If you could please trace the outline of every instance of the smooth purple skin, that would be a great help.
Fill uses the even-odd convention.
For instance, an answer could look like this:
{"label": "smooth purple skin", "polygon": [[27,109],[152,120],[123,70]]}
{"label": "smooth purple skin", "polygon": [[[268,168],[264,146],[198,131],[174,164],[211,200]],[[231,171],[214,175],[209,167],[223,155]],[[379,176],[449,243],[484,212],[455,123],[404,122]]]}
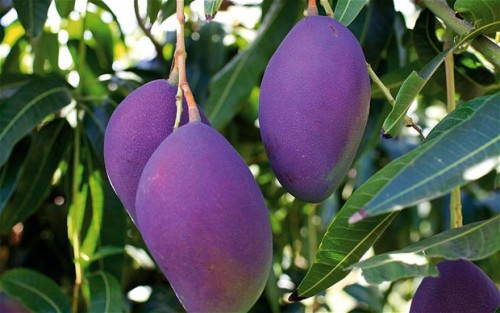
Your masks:
{"label": "smooth purple skin", "polygon": [[[163,140],[172,133],[176,114],[176,106],[175,99],[177,91],[177,86],[171,85],[167,80],[159,79],[150,82],[138,88],[129,94],[120,104],[113,113],[106,128],[104,142],[104,161],[109,180],[119,198],[129,213],[133,221],[136,222],[135,201],[137,186],[144,167],[152,154]],[[184,100],[180,126],[188,123],[188,114],[187,105]],[[209,124],[207,119],[200,109],[200,115],[204,123]]]}
{"label": "smooth purple skin", "polygon": [[0,312],[3,313],[27,313],[32,312],[25,307],[24,307],[20,301],[14,298],[6,296],[7,295],[1,294],[0,295]]}
{"label": "smooth purple skin", "polygon": [[437,265],[440,273],[439,277],[428,277],[424,278],[417,290],[411,304],[410,313],[427,313],[431,312],[448,313],[466,312],[483,313],[492,313],[500,304],[500,291],[487,275],[478,267],[469,261],[463,260],[458,260],[454,261],[444,261]]}
{"label": "smooth purple skin", "polygon": [[271,165],[278,179],[285,189],[297,198],[310,202],[322,202],[337,188],[352,164],[366,125],[369,110],[370,94],[370,83],[365,59],[360,46],[355,37],[345,26],[331,18],[323,16],[311,16],[303,19],[294,26],[272,57],[266,69],[261,85],[259,112],[259,119],[262,138]]}
{"label": "smooth purple skin", "polygon": [[165,140],[154,153],[144,169],[138,188],[136,204],[139,229],[149,250],[176,293],[187,312],[247,312],[255,303],[264,289],[272,261],[272,236],[268,214],[262,194],[246,164],[222,135],[207,125],[197,122],[182,126]]}

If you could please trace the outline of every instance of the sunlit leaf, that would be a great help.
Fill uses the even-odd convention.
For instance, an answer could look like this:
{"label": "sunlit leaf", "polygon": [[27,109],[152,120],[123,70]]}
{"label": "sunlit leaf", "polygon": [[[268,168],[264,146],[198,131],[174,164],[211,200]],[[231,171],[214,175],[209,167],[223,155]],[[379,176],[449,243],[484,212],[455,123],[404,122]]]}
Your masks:
{"label": "sunlit leaf", "polygon": [[147,16],[149,17],[149,21],[152,25],[155,22],[158,16],[158,14],[161,8],[162,2],[162,0],[148,0],[147,3]]}
{"label": "sunlit leaf", "polygon": [[348,26],[357,16],[361,10],[366,4],[369,0],[338,0],[334,10],[334,18],[346,26]]}
{"label": "sunlit leaf", "polygon": [[435,276],[438,272],[436,266],[430,262],[435,258],[441,258],[453,260],[458,259],[479,260],[487,257],[500,249],[500,214],[494,217],[485,221],[468,224],[462,227],[452,229],[441,233],[399,250],[374,256],[351,266],[351,268],[359,268],[363,270],[363,275],[368,282],[374,284],[379,284],[385,281],[392,281],[407,277],[422,276]]}
{"label": "sunlit leaf", "polygon": [[51,1],[52,0],[13,0],[14,8],[16,9],[18,17],[26,31],[26,35],[31,38],[36,38],[41,34],[44,25],[47,18],[48,11]]}
{"label": "sunlit leaf", "polygon": [[[374,196],[368,204],[353,217],[353,221],[360,218],[402,209],[427,199],[432,199],[447,193],[456,187],[477,179],[483,176],[496,167],[500,161],[500,135],[498,131],[498,125],[500,125],[500,92],[494,95],[481,97],[472,101],[477,108],[474,114],[465,120],[444,132],[432,140],[408,153],[405,157],[412,156],[404,167],[393,176],[390,183]],[[391,168],[393,164],[399,166],[399,158],[384,167]]]}
{"label": "sunlit leaf", "polygon": [[14,145],[45,117],[49,114],[57,111],[69,104],[71,100],[66,83],[46,77],[43,79],[35,79],[29,84],[22,87],[9,99],[0,106],[0,147],[0,166],[6,161]]}
{"label": "sunlit leaf", "polygon": [[22,304],[34,312],[47,313],[71,313],[71,306],[69,298],[66,295],[54,281],[42,274],[33,270],[18,268],[3,273],[0,277],[0,288],[9,295],[20,300]]}
{"label": "sunlit leaf", "polygon": [[58,120],[43,127],[40,131],[35,134],[17,187],[16,192],[11,200],[4,209],[0,211],[0,233],[6,233],[18,222],[23,221],[38,210],[50,191],[52,178],[60,162],[67,147],[71,133],[71,128],[65,120]]}
{"label": "sunlit leaf", "polygon": [[220,71],[214,76],[210,84],[209,98],[204,107],[207,117],[215,128],[221,128],[233,118],[240,111],[242,102],[247,99],[255,85],[257,85],[265,68],[267,63],[278,46],[295,22],[295,18],[298,14],[303,5],[298,1],[291,1],[282,0],[274,2],[272,7],[266,15],[256,38],[248,48],[236,56]]}
{"label": "sunlit leaf", "polygon": [[90,290],[90,297],[89,312],[124,312],[123,299],[121,292],[121,286],[115,277],[105,272],[100,271],[87,276]]}

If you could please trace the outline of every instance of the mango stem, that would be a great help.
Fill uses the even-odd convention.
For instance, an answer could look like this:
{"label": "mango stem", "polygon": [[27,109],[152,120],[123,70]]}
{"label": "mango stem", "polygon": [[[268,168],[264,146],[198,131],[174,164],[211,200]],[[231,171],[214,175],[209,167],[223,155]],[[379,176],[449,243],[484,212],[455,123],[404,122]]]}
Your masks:
{"label": "mango stem", "polygon": [[316,0],[308,0],[307,15],[308,16],[317,16],[318,14],[318,10],[316,2]]}

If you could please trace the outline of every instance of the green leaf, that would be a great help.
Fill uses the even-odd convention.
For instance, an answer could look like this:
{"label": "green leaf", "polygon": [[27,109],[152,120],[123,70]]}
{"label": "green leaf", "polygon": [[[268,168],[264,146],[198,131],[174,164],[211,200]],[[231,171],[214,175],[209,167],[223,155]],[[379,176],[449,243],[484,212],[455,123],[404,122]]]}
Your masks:
{"label": "green leaf", "polygon": [[469,21],[476,27],[480,27],[484,25],[500,21],[500,2],[496,0],[483,0],[479,1],[475,0],[456,0],[454,5],[454,9],[459,12]]}
{"label": "green leaf", "polygon": [[214,18],[222,3],[222,0],[204,0],[204,10],[205,16],[207,20],[210,20]]}
{"label": "green leaf", "polygon": [[[353,222],[361,218],[402,209],[427,199],[432,199],[447,193],[456,187],[477,179],[488,173],[499,164],[500,136],[498,129],[500,122],[500,93],[478,98],[471,101],[478,108],[472,116],[407,154],[411,156],[406,165],[397,172],[383,189],[375,195],[367,205],[352,217]],[[395,164],[399,167],[400,160],[397,159],[384,167],[389,168]]]}
{"label": "green leaf", "polygon": [[14,145],[34,127],[43,120],[46,116],[59,110],[70,103],[71,99],[68,88],[64,82],[46,77],[44,78],[34,78],[31,83],[22,87],[9,99],[0,106],[0,147],[0,166],[4,164],[8,157]]}
{"label": "green leaf", "polygon": [[17,186],[20,175],[21,170],[27,155],[27,149],[23,143],[25,142],[20,142],[14,149],[12,155],[4,166],[0,168],[0,212],[1,212],[14,192]]}
{"label": "green leaf", "polygon": [[23,221],[38,210],[50,191],[52,178],[66,150],[72,131],[66,120],[58,120],[42,127],[40,131],[35,134],[23,169],[15,195],[7,205],[0,213],[0,233],[8,233],[11,228],[18,222]]}
{"label": "green leaf", "polygon": [[153,24],[156,20],[158,16],[158,14],[161,8],[162,2],[162,0],[148,0],[147,3],[147,15],[149,18],[149,23]]}
{"label": "green leaf", "polygon": [[410,106],[424,86],[444,60],[445,57],[455,49],[455,45],[445,50],[438,55],[422,69],[418,73],[413,71],[404,82],[397,94],[393,108],[384,122],[383,127],[384,136],[391,137],[396,137],[399,133],[404,124],[405,117]]}
{"label": "green leaf", "polygon": [[121,291],[121,287],[116,278],[109,274],[101,271],[99,271],[87,277],[90,289],[90,299],[89,312],[124,312],[124,303]]}
{"label": "green leaf", "polygon": [[50,69],[55,72],[58,68],[59,52],[59,47],[58,34],[49,32],[43,32],[39,39],[38,39],[34,45],[34,53],[33,72],[36,74],[43,75],[51,71],[46,69],[46,64],[50,65]]}
{"label": "green leaf", "polygon": [[26,35],[30,38],[34,38],[38,37],[41,33],[46,20],[51,0],[13,0],[13,4],[16,11],[19,19],[21,23],[26,31]]}
{"label": "green leaf", "polygon": [[71,12],[74,8],[76,0],[55,0],[55,3],[56,9],[59,14],[62,18],[67,18]]}
{"label": "green leaf", "polygon": [[429,262],[435,258],[441,258],[453,260],[458,259],[478,260],[488,257],[500,249],[500,215],[497,215],[490,219],[446,231],[399,250],[374,256],[351,266],[350,269],[355,268],[359,268],[363,270],[363,275],[368,283],[379,284],[385,281],[394,281],[404,277],[427,276],[436,276],[438,273],[437,268]]}
{"label": "green leaf", "polygon": [[334,10],[334,18],[346,26],[348,26],[357,16],[362,9],[366,4],[369,0],[338,0]]}
{"label": "green leaf", "polygon": [[[166,0],[168,1],[164,2],[161,8],[162,15],[161,13],[161,15],[163,20],[167,19],[170,16],[176,13],[176,1],[172,0]],[[184,6],[188,6],[194,0],[185,0],[184,2]]]}
{"label": "green leaf", "polygon": [[281,0],[274,2],[272,6],[259,29],[258,35],[248,48],[236,56],[220,71],[215,75],[210,83],[208,100],[204,107],[207,116],[214,127],[220,129],[234,117],[239,111],[242,103],[250,94],[253,88],[257,85],[266,66],[270,58],[278,46],[295,22],[295,18],[299,13],[302,8],[300,1],[291,1]]}
{"label": "green leaf", "polygon": [[108,73],[112,72],[112,66],[114,58],[114,54],[113,47],[114,42],[112,34],[109,23],[107,23],[102,20],[100,15],[89,11],[86,16],[86,23],[85,25],[92,34],[95,41],[96,42],[91,45],[96,55],[96,60],[98,64],[98,68],[103,72],[98,72],[95,74],[99,74],[107,72]]}
{"label": "green leaf", "polygon": [[[467,100],[483,95],[487,91],[491,89],[498,88],[498,84],[493,73],[482,66],[480,61],[474,54],[467,52],[463,52],[454,56],[455,90],[459,93],[462,99]],[[441,53],[443,44],[439,41],[436,35],[436,19],[430,11],[425,8],[421,13],[415,25],[412,35],[412,41],[420,64],[424,65],[430,62],[437,54]],[[441,90],[446,91],[446,77],[444,67],[438,69],[431,79]],[[458,47],[476,35],[474,30],[470,35],[462,39],[455,45]]]}
{"label": "green leaf", "polygon": [[[391,94],[395,94],[403,84],[404,82],[414,70],[414,69],[418,67],[418,62],[411,62],[403,67],[397,68],[387,73],[380,77],[381,80],[384,84],[391,92]],[[377,84],[371,84],[371,97],[375,99],[386,99],[386,98],[382,91]]]}
{"label": "green leaf", "polygon": [[60,313],[71,312],[71,307],[70,300],[54,281],[44,275],[32,270],[27,269],[17,268],[3,273],[0,279],[0,288],[12,297],[19,299],[26,307],[35,312],[44,313]]}
{"label": "green leaf", "polygon": [[[88,182],[83,180],[84,169],[82,164],[79,163],[77,173],[78,176],[77,181],[78,191],[74,199],[72,199],[67,218],[68,232],[68,237],[70,241],[73,246],[77,243],[79,244],[81,237],[81,232],[87,206]],[[81,257],[82,255],[78,256]]]}
{"label": "green leaf", "polygon": [[91,262],[98,261],[109,256],[112,256],[125,253],[125,248],[121,247],[104,246],[104,247],[99,248],[87,262]]}
{"label": "green leaf", "polygon": [[89,176],[89,181],[90,193],[92,208],[92,217],[85,237],[81,247],[81,252],[83,257],[87,258],[92,258],[95,250],[99,243],[100,232],[102,223],[102,219],[104,207],[104,196],[102,184],[102,179],[100,171],[96,170],[92,170],[91,164],[89,166],[91,172]]}
{"label": "green leaf", "polygon": [[404,167],[411,156],[405,155],[392,167],[384,167],[353,193],[332,221],[325,234],[320,245],[314,262],[295,292],[289,300],[296,301],[312,296],[333,285],[345,277],[348,273],[345,268],[359,261],[362,257],[381,235],[394,219],[398,212],[394,212],[364,220],[354,224],[348,224],[349,217],[365,204],[387,184],[398,170]]}

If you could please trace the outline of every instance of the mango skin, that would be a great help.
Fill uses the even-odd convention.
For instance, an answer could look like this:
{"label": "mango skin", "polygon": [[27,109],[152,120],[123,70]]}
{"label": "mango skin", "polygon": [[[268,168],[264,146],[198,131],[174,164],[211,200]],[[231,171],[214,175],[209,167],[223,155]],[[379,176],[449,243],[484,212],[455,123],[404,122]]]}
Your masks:
{"label": "mango skin", "polygon": [[347,28],[334,19],[323,16],[310,16],[299,21],[288,34],[270,60],[262,79],[260,96],[259,117],[261,136],[272,167],[279,181],[288,192],[300,199],[310,202],[320,202],[327,198],[339,185],[352,164],[365,128],[369,111],[370,93],[370,83],[364,55],[356,38]]}
{"label": "mango skin", "polygon": [[136,210],[139,228],[149,250],[176,293],[187,312],[246,312],[253,306],[264,289],[272,261],[272,236],[268,214],[262,194],[246,164],[223,136],[209,126],[198,122],[182,126],[161,143],[144,168],[137,191]]}
{"label": "mango skin", "polygon": [[478,267],[474,264],[466,260],[458,260],[454,261],[444,261],[437,265],[440,273],[439,277],[427,277],[423,279],[416,292],[411,304],[410,313],[420,313],[437,312],[441,313],[472,312],[482,313],[483,312],[494,312],[497,307],[500,306],[500,291],[487,275]]}
{"label": "mango skin", "polygon": [[[112,114],[105,131],[104,146],[104,159],[106,171],[110,182],[113,188],[134,222],[136,221],[135,202],[137,186],[144,167],[152,154],[163,140],[172,133],[176,114],[176,108],[175,99],[177,91],[177,86],[171,85],[167,80],[159,79],[147,83],[131,92],[119,105]],[[188,114],[187,105],[184,100],[180,126],[188,122]],[[208,120],[200,109],[201,120],[208,124]]]}

